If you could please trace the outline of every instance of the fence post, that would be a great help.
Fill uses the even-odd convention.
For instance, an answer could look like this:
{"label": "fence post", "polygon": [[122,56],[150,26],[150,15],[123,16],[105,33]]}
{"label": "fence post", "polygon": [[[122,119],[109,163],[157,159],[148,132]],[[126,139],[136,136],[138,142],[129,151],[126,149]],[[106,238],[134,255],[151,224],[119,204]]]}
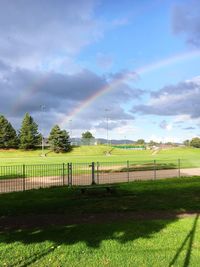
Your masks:
{"label": "fence post", "polygon": [[72,184],[72,163],[67,163],[68,177],[68,186],[71,186]]}
{"label": "fence post", "polygon": [[62,166],[62,173],[63,185],[64,187],[65,180],[64,182],[65,176],[65,163],[63,163]]}
{"label": "fence post", "polygon": [[26,175],[25,164],[23,164],[23,191],[25,191],[26,190],[25,185],[25,179]]}
{"label": "fence post", "polygon": [[97,168],[96,166],[97,176],[97,182],[99,185],[99,162],[97,162],[96,164]]}
{"label": "fence post", "polygon": [[69,163],[67,163],[67,169],[68,181],[68,187],[69,185]]}
{"label": "fence post", "polygon": [[70,183],[71,187],[73,183],[72,181],[73,177],[72,176],[72,163],[70,163]]}
{"label": "fence post", "polygon": [[180,176],[180,159],[178,159],[178,176],[180,179],[181,174]]}
{"label": "fence post", "polygon": [[154,180],[156,180],[156,160],[154,160]]}
{"label": "fence post", "polygon": [[93,161],[91,167],[92,165],[92,185],[95,185],[95,164]]}
{"label": "fence post", "polygon": [[127,180],[129,183],[129,160],[127,160]]}

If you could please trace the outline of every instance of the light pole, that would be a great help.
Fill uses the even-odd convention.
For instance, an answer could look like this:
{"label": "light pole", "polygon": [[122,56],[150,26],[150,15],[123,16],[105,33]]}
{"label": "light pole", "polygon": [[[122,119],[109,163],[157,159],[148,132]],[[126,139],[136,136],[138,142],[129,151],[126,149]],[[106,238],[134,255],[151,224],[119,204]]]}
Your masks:
{"label": "light pole", "polygon": [[[41,143],[42,149],[42,156],[46,155],[44,153],[44,126],[42,122],[42,145]],[[45,105],[42,105],[40,106],[41,110],[41,118],[43,114],[45,111],[45,107],[46,109]]]}
{"label": "light pole", "polygon": [[105,109],[106,117],[106,123],[107,137],[107,154],[108,152],[108,147],[109,143],[108,138],[108,113],[109,109]]}
{"label": "light pole", "polygon": [[69,123],[69,131],[71,143],[72,143],[72,120],[70,118]]}

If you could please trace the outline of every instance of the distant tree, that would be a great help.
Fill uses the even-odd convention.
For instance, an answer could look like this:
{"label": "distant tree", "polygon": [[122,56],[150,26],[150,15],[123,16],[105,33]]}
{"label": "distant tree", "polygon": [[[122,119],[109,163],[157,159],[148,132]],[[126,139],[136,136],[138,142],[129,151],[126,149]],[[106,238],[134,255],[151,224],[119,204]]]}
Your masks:
{"label": "distant tree", "polygon": [[38,126],[34,121],[32,117],[27,113],[26,113],[22,122],[22,125],[19,134],[20,144],[20,148],[23,149],[33,149],[40,145],[41,141],[41,134],[38,133]]}
{"label": "distant tree", "polygon": [[200,148],[200,138],[197,137],[193,138],[190,142],[190,146],[197,148]]}
{"label": "distant tree", "polygon": [[15,130],[9,121],[2,115],[0,115],[0,148],[6,148],[4,149],[13,148],[17,148],[18,144],[18,140],[17,135]]}
{"label": "distant tree", "polygon": [[51,150],[57,153],[62,152],[67,152],[71,150],[71,145],[69,139],[69,135],[67,131],[65,130],[61,130],[59,126],[57,125],[55,125],[52,129],[50,133],[48,141],[49,141],[50,146]]}
{"label": "distant tree", "polygon": [[82,143],[86,145],[90,145],[91,143],[94,139],[94,137],[91,132],[87,131],[85,132],[83,132],[82,135]]}
{"label": "distant tree", "polygon": [[174,145],[173,142],[167,142],[164,144],[169,145]]}
{"label": "distant tree", "polygon": [[145,144],[145,140],[143,139],[138,139],[136,142],[137,145],[144,145]]}
{"label": "distant tree", "polygon": [[87,139],[89,139],[94,138],[91,132],[87,131],[83,133],[82,134],[82,138]]}
{"label": "distant tree", "polygon": [[183,144],[186,146],[190,146],[190,139],[189,141],[188,139],[184,141]]}
{"label": "distant tree", "polygon": [[156,146],[157,144],[155,141],[151,140],[150,139],[149,146]]}

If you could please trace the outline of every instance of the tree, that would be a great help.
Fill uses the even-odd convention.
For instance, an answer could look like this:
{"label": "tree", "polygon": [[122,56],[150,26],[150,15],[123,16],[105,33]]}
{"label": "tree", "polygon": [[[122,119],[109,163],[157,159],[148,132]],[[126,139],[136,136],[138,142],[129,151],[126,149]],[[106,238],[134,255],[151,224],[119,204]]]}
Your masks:
{"label": "tree", "polygon": [[188,139],[184,141],[183,144],[186,146],[190,146],[190,139],[189,141]]}
{"label": "tree", "polygon": [[19,135],[20,143],[20,148],[23,149],[33,149],[40,145],[41,139],[41,134],[38,133],[38,126],[34,121],[32,117],[27,113],[26,113],[22,122],[22,124]]}
{"label": "tree", "polygon": [[197,148],[200,148],[200,138],[197,137],[193,138],[190,142],[190,146]]}
{"label": "tree", "polygon": [[149,146],[156,146],[157,144],[155,141],[151,140],[150,139]]}
{"label": "tree", "polygon": [[94,139],[94,137],[91,132],[87,131],[85,132],[83,132],[82,135],[82,143],[85,145],[90,145],[91,143]]}
{"label": "tree", "polygon": [[50,135],[48,140],[50,145],[51,150],[52,150],[57,153],[62,152],[67,152],[71,150],[71,145],[69,139],[69,135],[67,131],[65,130],[61,130],[59,126],[57,125],[55,125],[51,130]]}
{"label": "tree", "polygon": [[140,145],[144,145],[145,144],[145,140],[143,139],[138,139],[136,142],[136,144]]}
{"label": "tree", "polygon": [[7,148],[5,149],[12,148],[17,148],[18,144],[18,140],[17,135],[15,130],[9,121],[2,115],[0,117],[0,148]]}

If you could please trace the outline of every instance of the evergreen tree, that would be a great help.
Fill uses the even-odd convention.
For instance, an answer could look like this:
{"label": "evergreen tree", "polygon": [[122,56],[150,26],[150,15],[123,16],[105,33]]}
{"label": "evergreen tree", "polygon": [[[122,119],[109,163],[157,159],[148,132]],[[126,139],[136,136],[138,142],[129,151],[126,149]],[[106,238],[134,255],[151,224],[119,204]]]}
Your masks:
{"label": "evergreen tree", "polygon": [[7,148],[5,149],[12,148],[17,148],[18,144],[18,140],[17,135],[15,130],[9,121],[2,115],[0,115],[0,148]]}
{"label": "evergreen tree", "polygon": [[50,146],[51,150],[52,150],[57,153],[62,152],[67,152],[71,150],[71,145],[69,139],[69,135],[67,131],[63,130],[62,131],[58,125],[55,125],[52,129],[50,133],[49,140],[48,138]]}
{"label": "evergreen tree", "polygon": [[20,143],[20,148],[23,149],[33,149],[40,144],[41,136],[38,132],[38,126],[34,121],[32,117],[27,113],[26,113],[22,122],[22,124],[19,135]]}

